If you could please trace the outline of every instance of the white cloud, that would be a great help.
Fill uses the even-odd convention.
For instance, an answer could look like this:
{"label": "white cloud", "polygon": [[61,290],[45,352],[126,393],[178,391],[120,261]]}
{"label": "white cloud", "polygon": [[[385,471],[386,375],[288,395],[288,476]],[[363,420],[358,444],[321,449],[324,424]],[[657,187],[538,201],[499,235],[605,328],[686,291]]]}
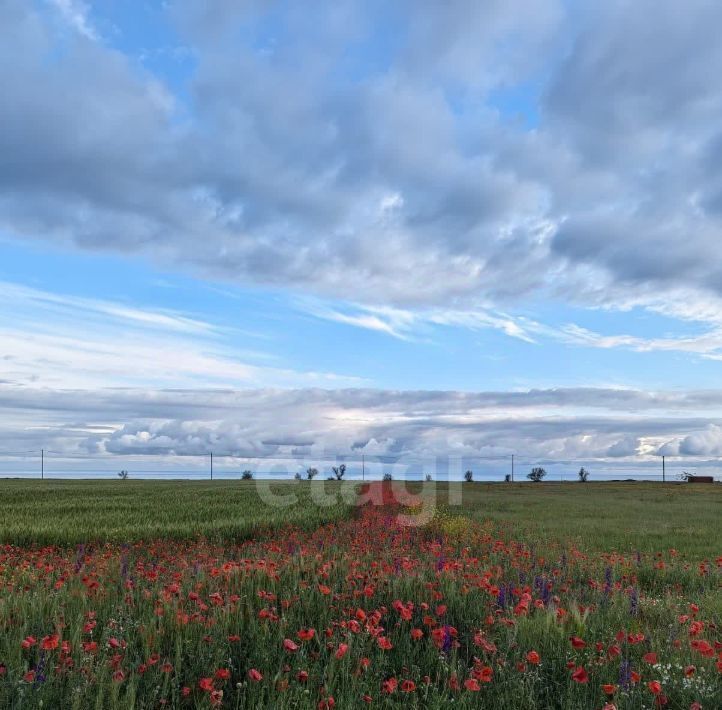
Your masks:
{"label": "white cloud", "polygon": [[[650,308],[664,308],[667,292],[691,283],[702,299],[720,298],[722,263],[719,252],[722,136],[718,124],[722,93],[711,79],[722,64],[715,28],[721,18],[718,4],[693,0],[683,12],[645,0],[569,9],[559,1],[448,3],[420,14],[406,1],[391,13],[387,6],[343,0],[330,12],[324,3],[309,3],[302,13],[284,5],[281,23],[297,41],[286,43],[268,35],[268,7],[262,3],[172,3],[169,15],[195,63],[182,89],[193,110],[188,112],[159,75],[143,72],[116,48],[56,36],[52,23],[35,4],[12,0],[1,5],[0,23],[9,30],[0,52],[0,78],[6,98],[0,109],[0,150],[6,170],[0,169],[0,224],[13,236],[50,239],[86,248],[132,252],[228,280],[283,286],[307,294],[412,311],[438,309],[479,321],[478,304],[493,314],[547,295],[577,305],[622,308],[643,293]],[[53,0],[54,7],[83,35],[94,34],[86,2]],[[383,26],[396,28],[389,47],[369,50],[365,41]],[[358,324],[388,331],[389,319],[373,313]],[[506,319],[510,335],[532,338],[528,329]],[[517,103],[535,125],[508,118]],[[62,41],[63,48],[49,65],[43,58]],[[679,317],[697,317],[679,301]],[[244,45],[236,31],[242,25],[251,39]]]}
{"label": "white cloud", "polygon": [[[7,414],[0,424],[0,451],[47,448],[64,455],[200,456],[211,451],[243,458],[284,458],[298,456],[310,460],[339,455],[357,458],[364,456],[411,462],[430,461],[437,456],[463,456],[482,461],[495,460],[497,468],[514,452],[520,466],[534,460],[565,462],[568,469],[581,460],[614,469],[631,463],[654,464],[660,452],[683,456],[716,456],[719,448],[719,427],[710,422],[722,419],[722,392],[715,390],[687,393],[589,389],[534,390],[523,392],[406,392],[366,389],[245,389],[101,389],[79,390],[22,387],[0,384],[0,405]],[[677,442],[674,451],[661,449],[666,442]]]}
{"label": "white cloud", "polygon": [[48,0],[59,12],[67,23],[71,26],[81,35],[94,41],[98,40],[99,36],[89,17],[90,13],[88,5],[81,0]]}
{"label": "white cloud", "polygon": [[263,352],[234,348],[227,339],[228,333],[221,327],[178,312],[145,309],[116,302],[63,295],[0,281],[0,296],[6,308],[0,313],[0,379],[28,385],[52,387],[163,386],[169,387],[200,386],[256,387],[262,384],[270,386],[335,385],[360,384],[361,380],[328,372],[300,371],[266,364],[271,357]]}
{"label": "white cloud", "polygon": [[358,303],[328,303],[316,298],[295,299],[296,306],[301,310],[320,319],[343,323],[365,329],[377,331],[405,340],[418,340],[428,336],[429,326],[450,326],[478,330],[489,329],[500,330],[510,337],[533,343],[535,333],[551,331],[540,324],[526,318],[513,316],[480,307],[465,310],[443,309],[419,309],[413,310],[396,308],[389,306],[368,306]]}

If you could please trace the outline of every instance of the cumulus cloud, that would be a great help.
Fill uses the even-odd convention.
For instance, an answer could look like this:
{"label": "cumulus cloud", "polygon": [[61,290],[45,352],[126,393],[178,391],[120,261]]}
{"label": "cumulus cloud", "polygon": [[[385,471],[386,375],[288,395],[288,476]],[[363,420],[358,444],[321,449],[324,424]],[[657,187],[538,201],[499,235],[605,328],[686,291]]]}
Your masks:
{"label": "cumulus cloud", "polygon": [[684,437],[679,444],[679,451],[682,454],[697,455],[712,455],[719,456],[722,451],[722,438],[720,428],[715,425],[710,425],[707,429]]}
{"label": "cumulus cloud", "polygon": [[52,448],[57,451],[102,457],[110,455],[197,456],[211,452],[248,458],[351,456],[381,457],[391,460],[418,460],[450,455],[504,461],[512,452],[525,459],[561,461],[630,459],[645,460],[658,455],[664,442],[683,440],[675,455],[715,455],[713,444],[699,445],[699,436],[720,440],[718,427],[708,427],[711,418],[722,418],[722,394],[718,391],[652,393],[630,390],[559,389],[518,392],[477,392],[390,391],[370,389],[154,390],[148,389],[58,390],[0,385],[0,405],[8,415],[0,426],[0,450],[15,450],[19,447]]}
{"label": "cumulus cloud", "polygon": [[[416,13],[414,3],[389,5],[351,1],[271,9],[264,3],[171,3],[166,17],[195,59],[181,91],[118,50],[86,39],[92,33],[84,3],[55,0],[54,4],[78,30],[76,38],[60,37],[47,15],[34,4],[11,0],[0,7],[0,21],[7,30],[0,54],[0,74],[5,98],[0,109],[0,223],[11,235],[62,240],[86,248],[133,252],[228,279],[284,286],[377,306],[475,309],[489,301],[522,300],[543,290],[580,303],[595,303],[602,296],[619,306],[659,285],[687,285],[699,294],[722,294],[722,263],[717,248],[722,188],[719,175],[721,90],[714,79],[722,68],[722,53],[714,30],[722,18],[720,4],[701,0],[681,5],[620,1],[570,11],[559,1],[469,3],[461,0]],[[508,116],[503,93],[520,96],[518,109],[535,115],[533,128]],[[367,316],[361,326],[384,328],[383,322]]]}

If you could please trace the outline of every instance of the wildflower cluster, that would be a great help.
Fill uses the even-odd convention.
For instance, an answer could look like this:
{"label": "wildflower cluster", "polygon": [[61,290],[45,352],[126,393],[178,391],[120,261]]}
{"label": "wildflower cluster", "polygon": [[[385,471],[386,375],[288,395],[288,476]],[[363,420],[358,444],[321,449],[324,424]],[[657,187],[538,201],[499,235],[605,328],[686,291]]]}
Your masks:
{"label": "wildflower cluster", "polygon": [[344,708],[409,704],[422,708],[477,707],[620,709],[641,707],[714,708],[722,707],[721,559],[691,563],[672,552],[653,555],[607,553],[593,556],[576,548],[516,539],[511,529],[441,517],[423,528],[400,525],[390,484],[383,486],[383,505],[366,505],[352,518],[327,524],[311,532],[287,528],[232,545],[167,541],[82,547],[77,549],[0,547],[0,703],[7,707],[21,699],[26,707],[203,707]]}

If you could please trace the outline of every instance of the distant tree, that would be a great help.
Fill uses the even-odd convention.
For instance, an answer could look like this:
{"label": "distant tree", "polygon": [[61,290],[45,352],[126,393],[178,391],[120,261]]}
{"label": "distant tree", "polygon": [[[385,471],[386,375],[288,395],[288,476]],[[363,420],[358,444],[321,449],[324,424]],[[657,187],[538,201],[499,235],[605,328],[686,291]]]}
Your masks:
{"label": "distant tree", "polygon": [[294,479],[298,481],[302,480],[302,476],[300,472],[296,472],[294,476]]}
{"label": "distant tree", "polygon": [[682,472],[682,473],[678,475],[679,480],[686,481],[684,482],[689,481],[689,479],[695,474],[690,474],[689,472],[685,471]]}
{"label": "distant tree", "polygon": [[127,480],[129,477],[129,472],[126,470],[122,470],[116,475],[122,480]]}
{"label": "distant tree", "polygon": [[511,481],[511,474],[505,474],[504,480],[506,483],[510,483]]}
{"label": "distant tree", "polygon": [[393,477],[391,473],[388,472],[383,474],[383,481],[384,481],[388,482],[393,480]]}
{"label": "distant tree", "polygon": [[307,480],[312,480],[319,472],[317,468],[311,467],[306,470],[306,474]]}
{"label": "distant tree", "polygon": [[580,482],[587,482],[590,474],[589,473],[584,467],[581,467],[578,473],[578,477]]}
{"label": "distant tree", "polygon": [[473,482],[473,473],[471,470],[467,470],[464,474],[464,478],[465,482]]}
{"label": "distant tree", "polygon": [[345,474],[346,470],[346,465],[342,463],[337,467],[332,467],[332,471],[336,479],[340,481]]}
{"label": "distant tree", "polygon": [[544,478],[546,476],[546,472],[544,468],[540,467],[534,467],[527,476],[530,481],[537,482],[541,482]]}
{"label": "distant tree", "polygon": [[431,474],[426,474],[425,479],[426,482],[432,482],[433,480],[433,478]]}
{"label": "distant tree", "polygon": [[250,470],[244,470],[241,475],[241,479],[244,480],[252,480],[254,476],[253,477],[253,472]]}

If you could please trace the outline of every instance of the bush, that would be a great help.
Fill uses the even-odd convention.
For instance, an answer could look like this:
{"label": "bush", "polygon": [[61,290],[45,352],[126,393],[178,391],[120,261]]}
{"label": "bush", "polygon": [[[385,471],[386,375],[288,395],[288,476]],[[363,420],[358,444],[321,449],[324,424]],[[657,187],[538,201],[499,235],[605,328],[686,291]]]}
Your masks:
{"label": "bush", "polygon": [[340,481],[343,477],[346,471],[346,464],[342,464],[337,467],[332,467],[332,471],[336,479]]}
{"label": "bush", "polygon": [[129,472],[126,470],[122,470],[116,475],[122,480],[127,480],[129,477]]}
{"label": "bush", "polygon": [[317,468],[311,467],[306,470],[306,474],[307,480],[312,480],[319,473]]}
{"label": "bush", "polygon": [[467,470],[464,474],[464,481],[467,482],[473,482],[473,473],[471,470]]}
{"label": "bush", "polygon": [[426,474],[425,479],[426,482],[432,482],[433,480],[432,475],[430,474]]}
{"label": "bush", "polygon": [[578,477],[580,482],[587,482],[588,479],[590,474],[589,473],[583,466],[579,471],[578,473]]}
{"label": "bush", "polygon": [[544,468],[540,467],[534,467],[527,476],[530,481],[537,482],[541,482],[544,478],[546,476],[546,472]]}
{"label": "bush", "polygon": [[393,479],[393,477],[391,473],[385,473],[383,476],[383,481],[387,481],[386,482],[394,480]]}
{"label": "bush", "polygon": [[252,480],[254,476],[251,470],[244,470],[241,475],[241,479],[244,480]]}

